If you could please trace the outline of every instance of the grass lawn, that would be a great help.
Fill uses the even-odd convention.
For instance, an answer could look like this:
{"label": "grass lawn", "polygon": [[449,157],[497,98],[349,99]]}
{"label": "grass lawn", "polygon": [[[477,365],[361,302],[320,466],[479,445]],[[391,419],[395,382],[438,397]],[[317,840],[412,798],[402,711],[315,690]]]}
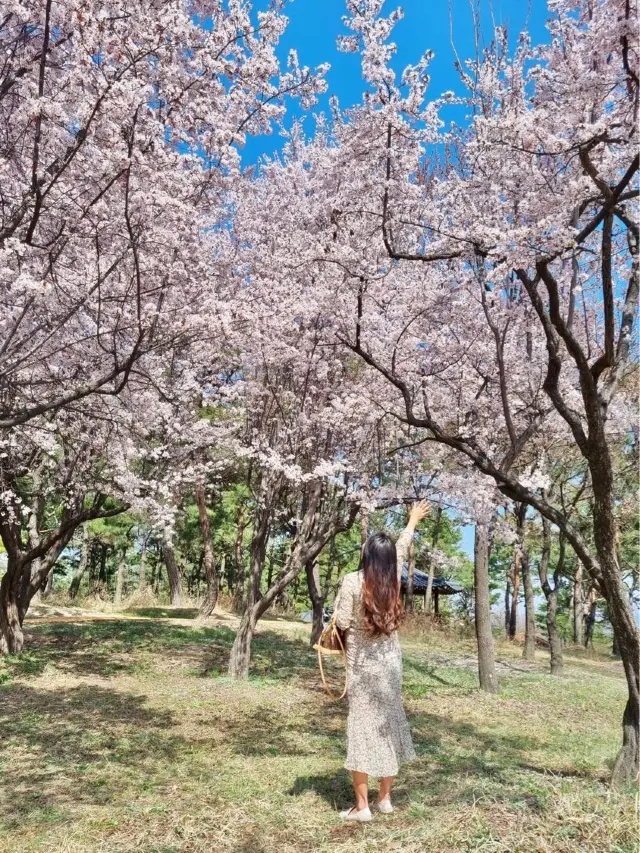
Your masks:
{"label": "grass lawn", "polygon": [[405,638],[405,701],[420,759],[402,770],[395,788],[396,814],[376,817],[370,825],[342,825],[335,811],[351,803],[349,778],[342,768],[346,704],[325,701],[317,674],[315,657],[303,632],[279,629],[276,622],[256,639],[250,682],[236,685],[223,675],[234,632],[228,628],[115,618],[95,622],[28,624],[26,653],[0,662],[0,853],[125,853],[362,853],[366,851],[528,853],[547,851],[631,853],[639,848],[633,794],[613,793],[605,784],[618,743],[626,688],[619,663],[571,657],[562,680],[546,675],[542,653],[538,665],[524,665],[515,649],[501,645],[501,692],[492,698],[478,691],[471,644],[434,635],[422,641]]}

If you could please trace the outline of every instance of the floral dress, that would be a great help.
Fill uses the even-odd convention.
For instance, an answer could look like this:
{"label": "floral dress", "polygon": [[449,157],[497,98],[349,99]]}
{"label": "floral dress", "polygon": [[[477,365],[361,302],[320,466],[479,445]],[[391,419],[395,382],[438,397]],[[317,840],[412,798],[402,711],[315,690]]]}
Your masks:
{"label": "floral dress", "polygon": [[[397,775],[400,764],[416,757],[402,701],[402,656],[397,634],[373,636],[366,631],[362,601],[363,574],[359,571],[345,575],[335,603],[335,618],[337,626],[346,632],[346,648],[348,680],[347,758],[344,766],[347,770],[362,772],[377,778]],[[411,538],[411,531],[405,530],[396,543],[398,571],[400,577]]]}

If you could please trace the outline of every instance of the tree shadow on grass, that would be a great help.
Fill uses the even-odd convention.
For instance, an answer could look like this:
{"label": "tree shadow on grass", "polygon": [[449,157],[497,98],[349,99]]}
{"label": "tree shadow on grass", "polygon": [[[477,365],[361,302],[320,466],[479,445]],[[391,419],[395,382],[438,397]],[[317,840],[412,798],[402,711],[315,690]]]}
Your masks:
{"label": "tree shadow on grass", "polygon": [[3,748],[0,763],[6,778],[11,778],[12,797],[0,798],[0,812],[11,824],[18,824],[31,813],[85,804],[105,804],[120,792],[114,765],[125,775],[130,772],[147,775],[159,762],[171,766],[185,750],[185,740],[168,732],[175,723],[172,713],[148,707],[146,696],[118,692],[93,685],[86,685],[54,691],[18,684],[0,688],[0,738]]}
{"label": "tree shadow on grass", "polygon": [[31,624],[27,627],[25,649],[22,654],[5,658],[3,664],[7,676],[41,675],[48,665],[62,671],[79,675],[96,675],[108,677],[124,673],[134,673],[138,664],[135,656],[141,653],[155,654],[171,650],[180,654],[180,647],[198,645],[219,649],[227,656],[235,634],[227,628],[219,627],[193,629],[188,627],[163,623],[101,619],[94,622]]}
{"label": "tree shadow on grass", "polygon": [[[294,638],[286,637],[276,632],[265,631],[253,638],[250,668],[250,679],[255,678],[285,683],[300,679],[307,686],[322,689],[318,672],[317,653],[309,647],[308,643]],[[215,646],[208,649],[203,661],[201,675],[207,677],[227,676],[229,657],[235,634],[227,628],[216,629],[227,632]]]}
{"label": "tree shadow on grass", "polygon": [[[188,649],[197,675],[210,676],[227,676],[229,657],[235,635],[233,630],[224,626],[184,626],[161,622],[114,619],[101,619],[94,622],[27,624],[25,650],[22,654],[4,659],[3,666],[6,681],[9,677],[41,675],[48,665],[72,674],[108,677],[124,673],[135,674],[141,655],[164,653],[178,661],[184,660]],[[252,646],[250,677],[286,683],[296,679],[301,680],[312,689],[321,689],[317,668],[317,655],[306,642],[271,631],[266,631],[255,636]],[[202,651],[194,656],[193,647],[200,647]]]}
{"label": "tree shadow on grass", "polygon": [[328,754],[338,757],[342,752],[344,744],[344,725],[346,718],[346,707],[333,707],[326,709],[313,703],[306,703],[289,713],[278,713],[268,707],[244,708],[235,716],[228,715],[225,719],[215,721],[217,730],[223,733],[225,741],[235,753],[250,757],[287,756],[309,756],[312,762],[317,755],[326,758]]}
{"label": "tree shadow on grass", "polygon": [[[413,714],[410,721],[419,758],[403,768],[394,787],[393,799],[398,806],[405,807],[416,803],[431,807],[449,804],[472,804],[490,789],[492,798],[514,805],[523,804],[537,806],[546,802],[546,793],[541,789],[536,789],[536,783],[540,784],[539,769],[530,763],[529,751],[541,746],[540,740],[526,735],[508,735],[501,733],[487,733],[470,724],[454,722],[434,714]],[[299,777],[287,793],[293,797],[312,790],[333,808],[352,799],[350,779],[345,771],[337,773],[315,774]],[[376,780],[370,779],[370,791],[376,790]]]}

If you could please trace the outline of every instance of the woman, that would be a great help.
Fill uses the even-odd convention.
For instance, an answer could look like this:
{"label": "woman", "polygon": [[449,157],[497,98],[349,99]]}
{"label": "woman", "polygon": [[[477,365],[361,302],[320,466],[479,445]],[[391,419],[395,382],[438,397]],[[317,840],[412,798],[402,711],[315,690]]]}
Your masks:
{"label": "woman", "polygon": [[429,514],[429,505],[423,501],[413,506],[408,524],[395,545],[386,535],[377,533],[370,536],[364,546],[359,571],[345,575],[335,603],[335,620],[338,627],[346,632],[348,683],[347,757],[344,767],[352,773],[356,806],[340,814],[345,820],[370,821],[372,817],[368,801],[368,776],[381,779],[376,808],[383,813],[391,813],[393,809],[390,798],[391,785],[400,763],[416,758],[402,702],[402,657],[396,630],[401,620],[403,611],[399,595],[402,569],[413,533],[418,523]]}

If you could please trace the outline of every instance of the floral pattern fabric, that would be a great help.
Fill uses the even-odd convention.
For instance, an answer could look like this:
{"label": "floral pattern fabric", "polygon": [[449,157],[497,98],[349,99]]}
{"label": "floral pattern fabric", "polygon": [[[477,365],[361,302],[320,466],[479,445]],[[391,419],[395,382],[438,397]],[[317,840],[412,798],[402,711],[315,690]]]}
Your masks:
{"label": "floral pattern fabric", "polygon": [[[355,572],[345,575],[335,603],[335,617],[337,626],[346,632],[346,648],[348,675],[347,757],[344,765],[347,770],[362,772],[377,778],[397,775],[400,763],[416,758],[411,735],[402,702],[402,655],[397,635],[372,637],[365,629],[362,601],[362,572]],[[411,531],[405,530],[396,543],[398,571],[400,577],[411,538]]]}

